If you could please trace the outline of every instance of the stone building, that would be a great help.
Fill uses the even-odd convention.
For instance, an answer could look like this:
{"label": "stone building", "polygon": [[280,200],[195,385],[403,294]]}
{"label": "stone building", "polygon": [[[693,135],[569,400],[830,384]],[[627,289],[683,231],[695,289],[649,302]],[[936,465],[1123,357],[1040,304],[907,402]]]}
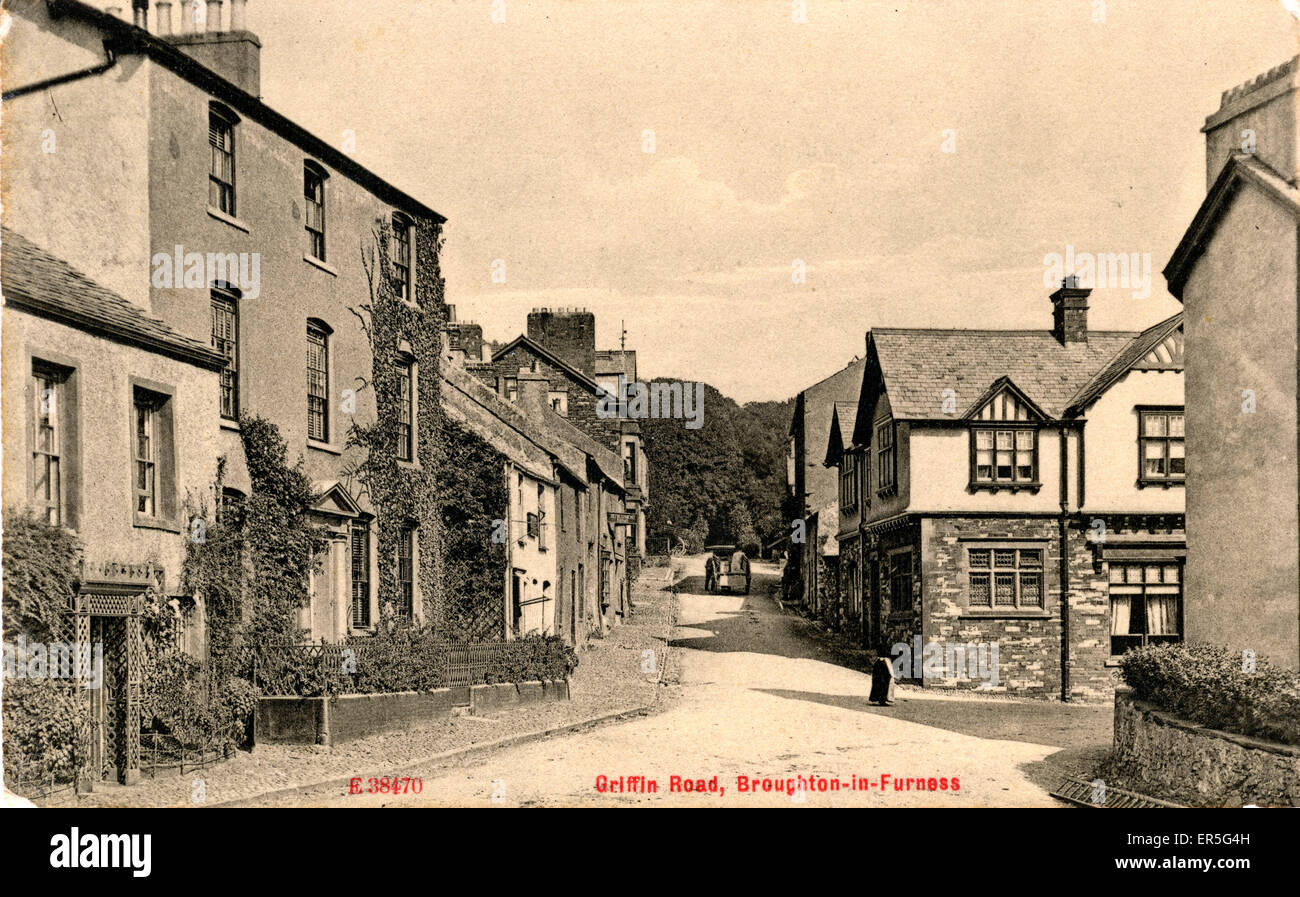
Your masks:
{"label": "stone building", "polygon": [[808,613],[834,623],[839,617],[824,601],[824,595],[836,595],[836,588],[826,589],[828,575],[836,582],[838,568],[833,572],[827,569],[836,565],[838,556],[838,484],[835,473],[823,465],[833,414],[838,402],[856,405],[865,361],[856,359],[839,371],[800,392],[796,397],[789,433],[787,457],[787,493],[789,522],[803,520],[803,542],[792,541],[787,562],[787,599],[801,603]]}
{"label": "stone building", "polygon": [[[301,620],[313,639],[330,641],[374,630],[381,613],[418,621],[438,606],[438,526],[398,503],[385,504],[359,490],[356,474],[364,451],[349,444],[349,433],[386,415],[401,419],[390,450],[393,495],[427,495],[433,471],[443,304],[438,248],[443,216],[260,100],[260,41],[246,29],[246,0],[210,1],[202,35],[173,3],[134,1],[132,23],[73,0],[14,0],[5,58],[3,199],[7,224],[187,339],[215,347],[227,360],[208,401],[193,406],[210,432],[207,460],[183,465],[186,478],[208,478],[216,456],[227,459],[223,499],[235,500],[249,489],[238,420],[245,413],[273,421],[318,488],[317,518],[330,531],[330,547],[312,584],[313,601]],[[353,312],[373,300],[386,275],[399,324],[384,331],[391,344],[373,345]],[[392,382],[392,396],[382,408],[376,394],[376,383]],[[107,432],[127,431],[129,408]],[[394,596],[381,610],[379,593]]]}
{"label": "stone building", "polygon": [[597,359],[605,381],[635,371],[635,352],[598,352],[595,347],[595,319],[593,313],[576,309],[536,309],[528,314],[527,333],[493,349],[490,358],[479,364],[469,363],[466,368],[494,388],[507,400],[516,401],[522,372],[541,374],[547,379],[547,406],[622,460],[628,514],[636,515],[627,524],[630,550],[629,573],[635,577],[645,550],[645,504],[647,500],[649,475],[645,451],[638,421],[599,415],[598,406],[606,391],[597,381]]}
{"label": "stone building", "polygon": [[[1087,330],[1087,291],[1068,283],[1052,295],[1054,328],[1040,331],[874,329],[867,334],[865,365],[852,433],[828,444],[827,462],[840,470],[841,583],[861,584],[857,634],[866,646],[906,644],[913,654],[938,651],[939,665],[905,670],[926,686],[985,687],[1012,693],[1094,698],[1110,693],[1117,656],[1133,647],[1183,638],[1184,478],[1182,315],[1177,315],[1140,333]],[[944,663],[959,645],[997,653],[996,682]],[[849,545],[857,545],[857,572],[846,572]],[[847,531],[845,520],[859,516],[857,532]]]}
{"label": "stone building", "polygon": [[521,396],[511,403],[457,365],[444,367],[442,400],[449,421],[469,429],[484,441],[483,449],[500,468],[503,501],[493,512],[499,515],[491,542],[503,544],[500,627],[487,634],[511,637],[533,633],[559,636],[578,646],[593,632],[602,633],[626,613],[630,599],[626,587],[627,547],[621,526],[614,523],[625,510],[619,458],[556,414],[545,401],[547,382],[543,375],[521,372]]}
{"label": "stone building", "polygon": [[1300,215],[1300,132],[1297,121],[1300,58],[1295,58],[1247,83],[1224,92],[1219,109],[1205,120],[1207,195],[1165,269],[1169,292],[1185,304],[1187,327],[1187,445],[1193,461],[1187,482],[1187,638],[1252,651],[1283,667],[1300,668],[1300,399],[1297,392],[1300,246],[1297,225]]}

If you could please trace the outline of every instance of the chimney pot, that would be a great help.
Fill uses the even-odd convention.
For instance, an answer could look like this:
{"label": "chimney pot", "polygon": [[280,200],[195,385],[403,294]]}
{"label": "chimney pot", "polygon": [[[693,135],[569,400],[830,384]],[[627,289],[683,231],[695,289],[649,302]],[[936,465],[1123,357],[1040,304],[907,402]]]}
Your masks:
{"label": "chimney pot", "polygon": [[247,0],[231,0],[230,5],[230,31],[242,31],[247,30],[246,12],[247,8]]}
{"label": "chimney pot", "polygon": [[223,0],[207,0],[206,9],[205,30],[209,33],[216,33],[222,31],[222,14]]}
{"label": "chimney pot", "polygon": [[156,8],[156,26],[158,35],[170,35],[172,31],[172,2],[158,2]]}

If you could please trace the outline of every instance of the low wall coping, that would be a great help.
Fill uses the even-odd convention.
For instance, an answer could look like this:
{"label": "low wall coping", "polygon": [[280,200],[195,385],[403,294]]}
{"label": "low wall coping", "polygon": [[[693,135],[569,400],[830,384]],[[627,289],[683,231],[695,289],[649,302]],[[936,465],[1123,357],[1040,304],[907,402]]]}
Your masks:
{"label": "low wall coping", "polygon": [[1115,700],[1117,705],[1123,702],[1130,704],[1158,724],[1195,734],[1213,737],[1228,741],[1244,748],[1264,751],[1300,760],[1300,746],[1295,746],[1211,728],[1182,718],[1156,707],[1152,704],[1134,697],[1131,688],[1116,689]]}

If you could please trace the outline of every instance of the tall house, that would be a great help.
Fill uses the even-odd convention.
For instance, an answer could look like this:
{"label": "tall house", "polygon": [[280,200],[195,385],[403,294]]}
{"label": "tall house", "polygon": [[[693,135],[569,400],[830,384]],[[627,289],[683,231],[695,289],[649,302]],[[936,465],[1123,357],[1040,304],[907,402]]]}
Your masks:
{"label": "tall house", "polygon": [[[355,472],[366,455],[348,442],[352,425],[391,421],[392,443],[379,449],[395,497],[428,494],[433,470],[444,306],[438,251],[443,216],[359,163],[329,139],[311,133],[259,99],[260,42],[249,30],[247,0],[208,0],[201,33],[188,5],[134,0],[129,21],[73,0],[15,0],[7,6],[14,22],[6,42],[3,197],[7,226],[188,340],[210,346],[227,359],[211,397],[208,427],[226,464],[221,501],[236,501],[251,489],[240,430],[241,414],[273,421],[287,442],[290,463],[301,456],[319,494],[314,513],[330,531],[330,549],[312,583],[313,599],[301,622],[316,640],[372,631],[383,612],[407,620],[425,618],[438,593],[438,527],[396,501],[360,489]],[[356,314],[382,294],[387,299],[373,345]]]}
{"label": "tall house", "polygon": [[1224,93],[1220,108],[1205,121],[1208,193],[1164,271],[1170,292],[1185,304],[1187,327],[1187,444],[1190,459],[1187,490],[1188,549],[1186,622],[1188,639],[1257,652],[1279,665],[1300,668],[1300,462],[1297,333],[1300,204],[1300,136],[1297,119],[1300,58],[1296,58]]}

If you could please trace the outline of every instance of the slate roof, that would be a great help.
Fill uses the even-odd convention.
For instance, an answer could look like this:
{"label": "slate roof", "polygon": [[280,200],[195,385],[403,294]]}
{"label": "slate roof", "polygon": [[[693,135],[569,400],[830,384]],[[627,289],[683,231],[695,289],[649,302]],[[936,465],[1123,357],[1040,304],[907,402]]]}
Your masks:
{"label": "slate roof", "polygon": [[[997,380],[1007,376],[1024,394],[1053,418],[1061,418],[1076,395],[1141,334],[1133,332],[1089,331],[1087,343],[1062,345],[1050,331],[984,330],[952,330],[876,328],[869,332],[869,352],[875,352],[895,419],[928,420],[953,420],[967,413]],[[944,414],[943,401],[947,388],[956,392],[956,413]]]}
{"label": "slate roof", "polygon": [[579,477],[585,472],[585,458],[579,464],[570,453],[546,438],[519,407],[503,399],[473,376],[450,364],[443,366],[440,372],[444,384],[440,392],[443,409],[450,419],[465,426],[535,477],[548,481],[552,480],[551,459],[571,469],[571,473]]}
{"label": "slate roof", "polygon": [[1067,413],[1073,414],[1084,410],[1172,333],[1182,327],[1184,315],[1180,312],[1142,332],[1134,339],[1107,365],[1086,384],[1069,403]]}
{"label": "slate roof", "polygon": [[837,463],[845,450],[853,444],[853,437],[857,412],[857,402],[837,402],[833,404],[824,465],[831,466]]}
{"label": "slate roof", "polygon": [[120,342],[199,366],[219,370],[225,367],[225,358],[206,344],[182,335],[116,293],[100,285],[61,259],[42,249],[20,234],[0,225],[0,283],[5,304]]}

